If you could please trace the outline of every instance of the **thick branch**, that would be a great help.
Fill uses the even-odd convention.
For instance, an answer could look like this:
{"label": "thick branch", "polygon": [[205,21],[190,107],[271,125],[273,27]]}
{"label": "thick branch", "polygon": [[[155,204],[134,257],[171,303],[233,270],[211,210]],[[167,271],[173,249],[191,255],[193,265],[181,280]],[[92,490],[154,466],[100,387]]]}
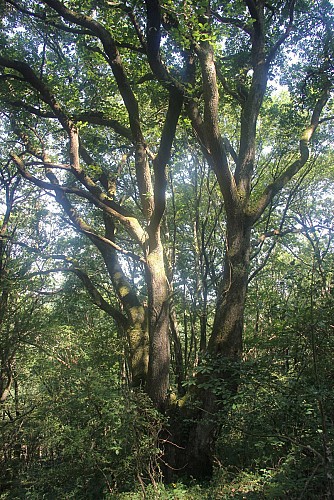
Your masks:
{"label": "thick branch", "polygon": [[259,20],[258,10],[256,5],[256,1],[252,0],[244,0],[246,5],[247,5],[249,12],[252,18],[257,21]]}
{"label": "thick branch", "polygon": [[170,92],[168,109],[161,138],[158,154],[157,155],[153,162],[155,178],[154,195],[154,211],[150,223],[149,232],[155,232],[160,223],[164,213],[166,204],[167,170],[166,172],[167,164],[170,158],[172,145],[175,135],[177,123],[180,115],[183,103],[183,96],[177,89],[171,88]]}
{"label": "thick branch", "polygon": [[160,55],[160,51],[161,33],[160,29],[161,21],[161,12],[159,0],[146,0],[147,24],[146,37],[147,35],[147,55],[150,66],[154,74],[161,80],[169,81],[169,77],[168,73],[161,60]]}
{"label": "thick branch", "polygon": [[265,42],[263,2],[255,2],[252,0],[245,0],[251,15],[254,20],[253,24],[252,47],[251,51],[253,72],[252,81],[249,91],[245,96],[245,100],[242,106],[240,138],[239,153],[239,157],[234,176],[241,202],[244,207],[247,205],[251,186],[251,179],[254,168],[256,128],[258,117],[260,111],[267,85],[268,73],[268,66],[265,60]]}
{"label": "thick branch", "polygon": [[[218,108],[219,98],[216,72],[212,48],[208,42],[202,42],[196,49],[201,65],[203,85],[204,105],[204,124],[203,124],[205,139],[204,145],[208,148],[208,152],[212,157],[212,162],[215,173],[226,204],[227,210],[237,203],[237,197],[236,188],[232,174],[229,168],[226,153],[222,144],[219,128],[219,115]],[[199,127],[200,133],[202,127]],[[200,125],[200,120],[197,124]]]}
{"label": "thick branch", "polygon": [[204,123],[199,109],[197,103],[194,99],[186,99],[186,110],[191,122],[193,130],[195,133],[200,144],[205,151],[207,156],[209,153],[209,145],[207,144],[207,140],[204,128]]}
{"label": "thick branch", "polygon": [[151,173],[148,158],[148,154],[146,146],[144,141],[137,141],[135,149],[135,156],[136,178],[140,197],[142,206],[143,212],[147,220],[149,220],[153,212],[154,208],[153,189],[152,184]]}

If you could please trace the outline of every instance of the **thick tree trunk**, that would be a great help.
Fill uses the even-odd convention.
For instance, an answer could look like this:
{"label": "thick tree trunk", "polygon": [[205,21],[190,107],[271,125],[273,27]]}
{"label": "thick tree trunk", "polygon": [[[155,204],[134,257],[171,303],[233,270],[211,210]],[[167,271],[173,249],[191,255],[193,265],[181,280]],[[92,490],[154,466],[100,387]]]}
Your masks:
{"label": "thick tree trunk", "polygon": [[148,305],[149,327],[149,334],[150,342],[148,376],[147,391],[152,400],[157,408],[164,410],[168,394],[169,384],[170,351],[169,332],[169,299],[168,284],[166,275],[162,245],[159,243],[154,250],[150,252],[147,258],[147,272],[148,294],[149,303]]}
{"label": "thick tree trunk", "polygon": [[239,214],[228,220],[226,252],[223,279],[217,300],[215,317],[212,334],[208,346],[209,352],[213,355],[220,355],[234,361],[240,360],[242,349],[242,338],[244,319],[244,310],[246,297],[249,268],[251,224],[247,219],[245,215]]}
{"label": "thick tree trunk", "polygon": [[173,437],[176,442],[185,448],[177,457],[174,449],[171,453],[173,467],[182,469],[183,473],[199,478],[210,477],[212,473],[215,443],[219,434],[224,413],[228,410],[229,399],[237,392],[239,380],[238,368],[242,353],[244,314],[249,267],[251,225],[242,213],[229,220],[224,275],[217,300],[215,317],[212,334],[208,346],[206,362],[210,367],[210,371],[200,370],[197,379],[197,385],[195,390],[196,410],[192,411],[185,409],[186,415],[182,415],[182,408],[180,418],[186,417],[188,421],[193,419],[193,425],[188,428],[187,439],[174,433]]}

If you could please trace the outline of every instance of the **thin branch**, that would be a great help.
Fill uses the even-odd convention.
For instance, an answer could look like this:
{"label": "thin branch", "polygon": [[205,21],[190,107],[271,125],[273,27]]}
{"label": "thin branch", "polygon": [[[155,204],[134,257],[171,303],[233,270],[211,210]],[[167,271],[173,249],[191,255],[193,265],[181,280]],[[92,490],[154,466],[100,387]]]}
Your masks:
{"label": "thin branch", "polygon": [[334,116],[327,116],[329,117],[325,117],[320,120],[319,119],[319,124],[325,123],[325,122],[329,121],[334,120]]}
{"label": "thin branch", "polygon": [[130,7],[128,7],[123,4],[123,9],[129,18],[134,28],[137,35],[139,41],[145,53],[146,53],[147,49],[146,41],[136,17],[133,11]]}
{"label": "thin branch", "polygon": [[285,31],[281,37],[279,38],[270,51],[268,55],[266,60],[266,64],[269,65],[275,57],[279,49],[283,44],[285,41],[289,36],[293,29],[294,11],[295,4],[296,0],[291,0],[290,2],[289,15],[289,23]]}
{"label": "thin branch", "polygon": [[35,73],[31,67],[26,63],[21,61],[5,58],[0,55],[0,66],[1,66],[13,69],[17,71],[22,75],[26,82],[32,86],[37,91],[44,102],[50,106],[56,116],[66,132],[70,135],[75,128],[73,122],[68,118],[59,104],[43,82]]}
{"label": "thin branch", "polygon": [[117,49],[115,41],[108,30],[101,24],[91,17],[85,15],[74,11],[66,7],[63,3],[58,0],[44,0],[44,3],[48,5],[67,21],[89,29],[99,38],[102,44],[109,63],[117,83],[118,88],[120,92],[128,112],[131,131],[135,142],[143,142],[143,138],[140,126],[138,103],[136,98],[130,86],[129,81],[122,65],[120,55]]}
{"label": "thin branch", "polygon": [[29,345],[36,348],[41,351],[45,354],[53,359],[54,359],[62,364],[68,368],[71,368],[71,365],[58,356],[51,353],[48,350],[41,346],[31,341],[23,339],[21,339],[21,342],[25,344]]}
{"label": "thin branch", "polygon": [[248,34],[251,35],[252,33],[251,29],[244,23],[238,19],[229,17],[221,16],[218,12],[211,10],[211,13],[215,19],[224,24],[233,25],[242,30]]}
{"label": "thin branch", "polygon": [[124,224],[125,228],[132,233],[142,245],[145,238],[144,233],[137,220],[130,216],[127,216],[117,211],[110,206],[115,204],[105,196],[104,201],[98,199],[90,193],[79,189],[62,186],[54,182],[46,182],[36,178],[26,171],[23,161],[15,154],[10,155],[17,166],[22,176],[42,189],[55,191],[57,200],[63,207],[65,211],[79,231],[99,241],[102,241],[108,245],[112,246],[116,250],[138,261],[144,262],[143,258],[131,252],[124,250],[113,242],[95,233],[78,215],[66,197],[65,194],[74,194],[88,200],[96,206],[106,212],[115,217]]}
{"label": "thin branch", "polygon": [[24,8],[17,3],[12,0],[6,0],[6,2],[13,6],[16,10],[24,14],[42,21],[43,24],[54,27],[63,31],[68,32],[74,34],[84,35],[88,35],[92,36],[94,34],[89,30],[80,30],[75,28],[71,28],[67,26],[53,22],[55,21],[48,20],[46,12],[44,12],[41,14],[30,11]]}
{"label": "thin branch", "polygon": [[77,267],[72,267],[74,268],[69,268],[69,271],[74,273],[81,280],[93,301],[100,309],[104,311],[116,321],[118,325],[126,326],[127,321],[124,315],[118,310],[105,300],[101,294],[97,289],[89,277],[88,274],[83,271]]}
{"label": "thin branch", "polygon": [[[112,129],[118,134],[132,141],[132,135],[130,129],[129,129],[117,121],[104,115],[103,112],[97,112],[92,111],[88,112],[84,112],[71,116],[71,120],[76,123],[79,122],[86,122],[93,125],[103,126],[108,127]],[[49,111],[44,111],[20,100],[6,100],[5,103],[16,108],[21,108],[26,110],[30,113],[42,118],[57,119],[57,116],[53,112]]]}
{"label": "thin branch", "polygon": [[115,44],[117,47],[124,48],[128,49],[134,52],[139,52],[137,53],[145,54],[146,53],[144,48],[135,46],[133,44],[125,42],[121,42],[115,41]]}
{"label": "thin branch", "polygon": [[299,172],[309,159],[309,143],[315,132],[320,122],[320,115],[330,96],[331,86],[330,82],[328,80],[322,93],[315,106],[311,119],[310,125],[304,131],[299,142],[299,158],[287,167],[285,171],[272,183],[267,186],[254,209],[249,214],[254,222],[260,217],[270,202],[274,197],[292,178],[295,174]]}
{"label": "thin branch", "polygon": [[[118,325],[126,326],[127,321],[124,315],[117,309],[104,299],[104,298],[93,283],[86,272],[75,266],[70,267],[56,267],[32,272],[26,277],[31,278],[36,276],[47,275],[45,276],[55,273],[73,273],[80,279],[95,305],[96,305],[114,319]],[[51,258],[62,260],[70,264],[73,264],[73,260],[64,256],[58,255]],[[50,259],[50,256],[46,257]]]}
{"label": "thin branch", "polygon": [[244,103],[246,95],[245,96],[238,92],[233,90],[229,84],[228,84],[227,80],[222,73],[216,63],[216,68],[217,76],[219,80],[222,85],[224,90],[227,94],[233,98],[241,105]]}

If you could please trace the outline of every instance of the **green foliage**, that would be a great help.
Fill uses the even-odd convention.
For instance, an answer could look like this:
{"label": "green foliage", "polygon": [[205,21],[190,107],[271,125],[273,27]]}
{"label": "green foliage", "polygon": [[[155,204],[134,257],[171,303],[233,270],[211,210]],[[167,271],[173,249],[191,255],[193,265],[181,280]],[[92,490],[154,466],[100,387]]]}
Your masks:
{"label": "green foliage", "polygon": [[[223,429],[217,455],[222,468],[238,478],[240,468],[258,476],[261,494],[266,498],[322,498],[330,484],[331,464],[330,450],[334,436],[334,431],[331,419],[334,403],[331,386],[328,382],[332,377],[331,353],[333,349],[331,318],[333,299],[331,288],[323,280],[322,268],[332,268],[332,253],[323,251],[331,237],[331,230],[323,225],[314,213],[315,205],[311,205],[306,213],[313,221],[313,237],[319,236],[312,250],[308,247],[310,239],[291,236],[289,245],[272,255],[270,264],[262,274],[250,287],[245,344],[245,359],[241,369],[241,385],[228,414],[224,419]],[[318,248],[320,259],[316,259],[313,251]],[[324,231],[321,237],[318,231]]]}
{"label": "green foliage", "polygon": [[[263,19],[256,18],[250,7],[254,2],[235,1],[206,3],[162,0],[161,51],[147,59],[147,15],[144,2],[64,1],[64,5],[100,23],[99,31],[110,35],[102,40],[85,25],[64,19],[43,1],[1,2],[0,41],[2,58],[27,62],[40,80],[38,86],[5,62],[1,66],[0,184],[1,190],[0,318],[1,392],[8,384],[8,393],[1,404],[0,498],[91,498],[206,499],[225,498],[325,498],[330,487],[333,429],[332,360],[333,258],[331,121],[320,122],[322,129],[313,136],[310,160],[289,185],[275,194],[253,232],[244,344],[244,360],[234,363],[225,357],[205,353],[214,322],[217,299],[226,300],[220,295],[229,224],[225,217],[224,190],[229,176],[236,176],[229,186],[250,182],[249,214],[265,191],[299,158],[299,136],[308,123],[320,96],[333,77],[333,6],[326,0],[264,3]],[[215,474],[211,483],[178,482],[162,485],[161,430],[169,425],[142,390],[129,388],[129,347],[125,330],[129,322],[110,265],[118,250],[119,274],[122,270],[145,314],[155,313],[145,259],[162,237],[170,298],[176,318],[171,328],[172,350],[171,393],[176,386],[190,393],[179,401],[181,435],[197,424],[202,394],[210,394],[219,405],[219,413],[205,419],[216,424]],[[141,206],[148,195],[138,180],[152,182],[156,200],[164,199],[165,172],[161,176],[159,161],[165,143],[173,139],[174,149],[168,157],[169,174],[162,234],[151,235],[152,225]],[[168,92],[175,82],[184,90],[185,102],[174,139],[166,136]],[[216,156],[226,159],[227,165],[215,164],[206,135],[214,102],[204,100],[211,92],[219,100],[216,121],[221,131]],[[80,132],[81,173],[72,171],[67,118],[56,119],[59,106]],[[85,271],[94,291],[125,320],[116,322],[91,303],[87,292],[74,272]],[[208,90],[199,61],[200,49],[212,45],[217,73],[217,88]],[[20,181],[8,154],[16,151],[36,185]],[[268,93],[261,95],[264,77],[256,73],[266,57],[279,48],[277,57],[270,62]],[[149,240],[132,239],[125,219],[129,214]],[[16,192],[8,222],[5,215],[10,189]],[[55,97],[54,106],[39,91],[42,82]],[[193,129],[188,107],[195,104],[198,122]],[[66,193],[69,209],[62,212],[56,202]],[[144,150],[148,168],[143,174],[139,151]],[[90,227],[85,229],[75,222],[75,212]],[[41,182],[50,182],[51,173],[58,179],[40,191]],[[108,237],[110,245],[105,253],[98,253]],[[98,198],[101,189],[108,202],[104,205]],[[257,37],[259,23],[263,23],[263,37]],[[245,152],[242,172],[239,149]],[[330,99],[326,118],[332,118]]]}
{"label": "green foliage", "polygon": [[[158,458],[158,435],[164,422],[144,393],[130,391],[119,384],[117,341],[106,335],[106,329],[111,326],[102,321],[94,326],[95,337],[85,341],[89,328],[77,320],[75,328],[54,323],[48,328],[44,327],[45,334],[49,334],[48,342],[44,336],[43,344],[48,347],[38,354],[35,348],[19,352],[16,360],[18,392],[16,403],[9,397],[5,407],[6,414],[12,414],[12,420],[5,418],[1,424],[2,441],[4,445],[2,460],[10,474],[4,474],[2,478],[4,493],[2,498],[101,498],[109,492],[133,488],[139,477],[144,484],[160,477]],[[15,417],[11,408],[14,402],[20,410]],[[44,356],[46,351],[50,353],[49,357]]]}

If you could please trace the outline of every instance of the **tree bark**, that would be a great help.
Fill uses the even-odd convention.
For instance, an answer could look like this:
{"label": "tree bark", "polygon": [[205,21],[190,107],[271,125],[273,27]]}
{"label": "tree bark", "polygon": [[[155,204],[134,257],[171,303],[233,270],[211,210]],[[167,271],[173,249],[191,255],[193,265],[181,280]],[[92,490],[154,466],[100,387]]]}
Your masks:
{"label": "tree bark", "polygon": [[165,269],[163,250],[162,244],[159,242],[154,250],[150,252],[147,258],[147,273],[148,295],[149,337],[150,341],[149,360],[147,391],[155,406],[160,410],[164,410],[167,400],[169,385],[170,352],[169,333],[169,297],[168,284]]}
{"label": "tree bark", "polygon": [[217,299],[216,310],[212,333],[209,343],[209,352],[214,355],[220,355],[229,359],[239,361],[242,351],[242,337],[244,314],[244,308],[246,296],[249,270],[250,248],[251,224],[245,215],[241,213],[235,215],[228,220],[227,241],[223,279]]}
{"label": "tree bark", "polygon": [[239,364],[241,360],[245,302],[246,298],[249,266],[251,225],[246,216],[242,214],[235,214],[229,222],[228,229],[224,273],[217,299],[215,317],[212,332],[208,346],[208,361],[213,370],[207,373],[201,371],[201,366],[197,379],[196,399],[200,402],[194,427],[190,430],[186,453],[186,471],[195,477],[209,477],[212,473],[215,442],[220,430],[222,417],[227,411],[232,397],[236,394],[239,383]]}

